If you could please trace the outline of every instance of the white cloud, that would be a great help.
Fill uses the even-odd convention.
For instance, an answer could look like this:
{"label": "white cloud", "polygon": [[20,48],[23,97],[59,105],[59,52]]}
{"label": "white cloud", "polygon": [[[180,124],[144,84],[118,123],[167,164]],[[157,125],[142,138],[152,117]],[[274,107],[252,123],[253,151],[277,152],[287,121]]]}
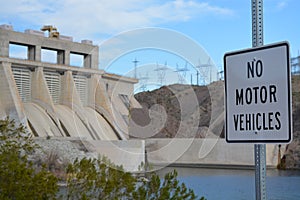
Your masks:
{"label": "white cloud", "polygon": [[113,34],[121,31],[139,27],[154,26],[175,21],[186,21],[196,17],[210,15],[224,16],[233,14],[232,10],[211,5],[208,3],[204,3],[194,0],[170,0],[166,1],[152,0],[146,0],[142,1],[138,0],[84,0],[86,1],[78,0],[50,1],[42,0],[10,0],[5,3],[5,5],[0,7],[0,14],[7,17],[16,18],[24,22],[37,26],[41,26],[45,24],[52,24],[56,26],[62,34],[72,35],[81,38],[88,37],[95,40],[95,34],[98,34],[98,39],[100,34]]}
{"label": "white cloud", "polygon": [[281,1],[277,3],[277,9],[281,10],[282,9],[286,7],[287,5],[287,1]]}

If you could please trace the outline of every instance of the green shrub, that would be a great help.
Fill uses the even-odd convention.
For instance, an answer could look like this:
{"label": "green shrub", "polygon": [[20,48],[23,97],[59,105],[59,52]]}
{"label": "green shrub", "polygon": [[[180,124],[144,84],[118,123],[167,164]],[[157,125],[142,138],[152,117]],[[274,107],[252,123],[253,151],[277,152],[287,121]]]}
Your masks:
{"label": "green shrub", "polygon": [[18,200],[37,199],[35,200],[44,199],[56,199],[56,195],[58,190],[57,182],[57,178],[47,171],[43,166],[37,169],[33,166],[33,163],[28,160],[28,155],[32,153],[37,146],[34,143],[25,129],[23,125],[16,126],[13,120],[7,118],[4,120],[0,120],[0,195],[0,199],[3,200],[14,199]]}
{"label": "green shrub", "polygon": [[125,172],[120,166],[116,166],[110,162],[107,158],[103,157],[98,159],[89,159],[75,160],[74,164],[69,164],[67,172],[68,173],[67,188],[67,199],[85,200],[88,199],[143,199],[151,200],[180,199],[198,199],[192,190],[187,188],[184,183],[180,184],[177,178],[177,172],[175,171],[166,174],[162,182],[160,178],[156,173],[152,173],[148,174],[144,177],[138,177],[128,172]]}

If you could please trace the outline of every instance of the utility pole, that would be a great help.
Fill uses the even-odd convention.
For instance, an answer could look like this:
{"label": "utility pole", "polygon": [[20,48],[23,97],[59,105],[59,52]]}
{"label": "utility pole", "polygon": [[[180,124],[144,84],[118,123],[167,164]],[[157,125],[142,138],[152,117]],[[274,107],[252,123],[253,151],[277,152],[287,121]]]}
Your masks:
{"label": "utility pole", "polygon": [[136,80],[137,76],[137,63],[139,62],[135,57],[135,60],[131,62],[135,63],[134,64],[134,77]]}

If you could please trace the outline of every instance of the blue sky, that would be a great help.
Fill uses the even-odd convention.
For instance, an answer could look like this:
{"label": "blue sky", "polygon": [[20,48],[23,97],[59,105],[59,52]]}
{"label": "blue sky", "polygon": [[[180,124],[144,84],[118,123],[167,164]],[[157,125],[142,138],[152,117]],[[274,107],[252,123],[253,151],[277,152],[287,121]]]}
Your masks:
{"label": "blue sky", "polygon": [[[165,28],[184,35],[197,43],[205,50],[219,70],[222,68],[223,56],[227,52],[251,47],[252,43],[251,38],[251,0],[158,0],[98,0],[64,0],[58,1],[36,0],[13,0],[7,1],[1,0],[0,15],[0,24],[13,24],[14,30],[23,32],[26,29],[33,29],[37,30],[46,24],[55,25],[61,34],[71,36],[77,41],[84,39],[89,39],[100,45],[117,34],[136,29],[151,27]],[[290,44],[292,58],[298,56],[300,48],[300,31],[299,20],[300,0],[264,0],[264,43],[267,44],[287,40]],[[176,68],[176,64],[182,69],[185,65],[185,60],[171,54],[160,57],[160,52],[156,50],[152,51],[142,52],[135,51],[127,54],[118,59],[111,67],[103,67],[113,73],[123,74],[132,71],[133,65],[132,61],[136,58],[140,61],[138,65],[145,65],[151,63],[157,63],[162,65],[166,62]]]}

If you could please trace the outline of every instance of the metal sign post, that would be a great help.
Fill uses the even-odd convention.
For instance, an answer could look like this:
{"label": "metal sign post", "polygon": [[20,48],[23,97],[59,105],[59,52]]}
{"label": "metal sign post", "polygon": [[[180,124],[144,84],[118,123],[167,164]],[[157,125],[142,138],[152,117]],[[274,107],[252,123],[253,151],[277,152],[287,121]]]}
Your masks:
{"label": "metal sign post", "polygon": [[255,164],[255,186],[256,196],[256,200],[266,200],[266,145],[264,144],[255,144],[254,148]]}
{"label": "metal sign post", "polygon": [[[270,45],[263,45],[263,0],[251,0],[252,16],[252,48],[233,52],[227,52],[224,56],[225,104],[225,128],[226,142],[231,143],[254,143],[255,178],[256,200],[266,200],[266,147],[265,143],[289,143],[292,139],[291,90],[291,81],[289,47],[288,42],[283,42]],[[273,71],[276,67],[276,72]]]}
{"label": "metal sign post", "polygon": [[[255,144],[254,148],[255,164],[255,184],[256,196],[256,200],[266,200],[266,145],[264,144]],[[264,45],[263,44],[263,0],[251,0],[252,12],[252,47],[256,47]]]}

